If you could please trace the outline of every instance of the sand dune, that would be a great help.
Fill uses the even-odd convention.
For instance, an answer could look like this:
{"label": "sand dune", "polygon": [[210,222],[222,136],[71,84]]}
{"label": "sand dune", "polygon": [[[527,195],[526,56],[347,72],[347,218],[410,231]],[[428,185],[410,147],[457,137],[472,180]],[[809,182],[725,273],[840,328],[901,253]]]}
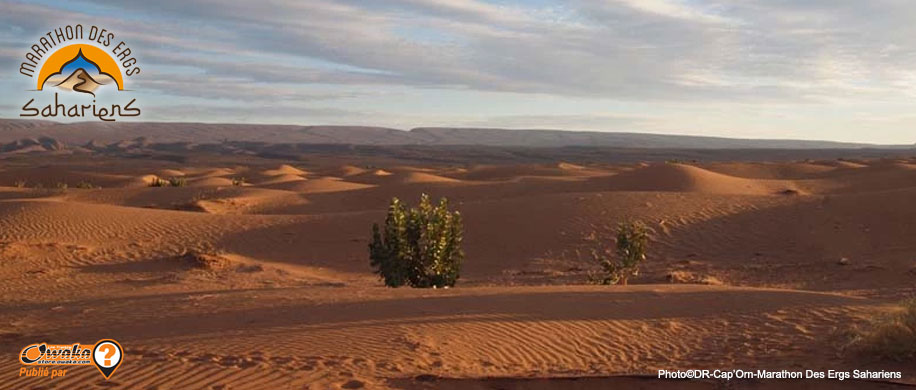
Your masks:
{"label": "sand dune", "polygon": [[[107,331],[125,335],[120,342],[131,345],[130,351],[140,364],[125,365],[114,382],[127,387],[178,385],[199,388],[231,384],[233,388],[300,387],[307,383],[328,389],[355,382],[368,387],[388,387],[382,378],[434,375],[482,377],[514,375],[521,370],[559,376],[644,372],[680,362],[685,356],[709,364],[756,364],[761,357],[773,362],[823,347],[814,335],[862,315],[864,300],[833,295],[767,290],[681,286],[663,286],[623,289],[586,287],[474,288],[440,292],[370,289],[341,300],[338,288],[299,288],[260,292],[255,302],[251,291],[122,298],[108,305],[90,304],[84,307],[117,319],[104,324]],[[58,328],[49,322],[39,330],[74,339],[96,339],[103,334],[92,319],[80,327]],[[762,342],[735,346],[723,354],[717,333],[725,331]],[[54,381],[62,387],[96,380],[98,374],[88,370]],[[239,338],[235,330],[239,323],[248,323],[249,334]],[[821,356],[818,364],[836,364],[836,358]],[[761,316],[773,322],[768,328],[758,326]],[[212,310],[204,319],[195,314],[204,307]],[[66,317],[66,311],[49,314],[49,319]],[[30,383],[19,377],[11,386]]]}
{"label": "sand dune", "polygon": [[[376,169],[374,170],[367,170],[361,173],[358,173],[344,177],[346,180],[360,183],[377,185],[380,184],[386,184],[390,185],[400,179],[403,179],[405,175],[382,169]],[[410,173],[405,174],[410,176]]]}
{"label": "sand dune", "polygon": [[256,184],[266,186],[279,184],[283,183],[298,182],[308,180],[302,176],[291,174],[278,174],[276,175],[268,175],[265,179],[256,181]]}
{"label": "sand dune", "polygon": [[133,176],[129,175],[112,174],[80,171],[56,166],[48,166],[39,168],[24,167],[20,168],[10,168],[0,171],[0,185],[7,186],[16,186],[20,183],[31,188],[38,186],[46,188],[53,188],[63,183],[73,187],[80,183],[90,183],[96,186],[111,187],[122,186],[133,181]]}
{"label": "sand dune", "polygon": [[334,170],[334,174],[344,177],[360,175],[364,174],[369,171],[369,169],[363,168],[358,167],[350,165],[344,165]]}
{"label": "sand dune", "polygon": [[151,188],[146,186],[137,188],[122,188],[85,191],[70,191],[59,196],[64,200],[74,202],[126,206],[137,208],[152,208],[157,209],[202,211],[214,213],[245,214],[269,212],[269,210],[303,204],[307,203],[300,194],[279,190],[246,186],[220,186],[205,188],[198,186]]}
{"label": "sand dune", "polygon": [[284,164],[275,169],[271,169],[262,171],[262,175],[269,176],[281,176],[292,175],[299,176],[306,175],[307,172],[289,165]]}
{"label": "sand dune", "polygon": [[427,173],[419,172],[410,172],[400,177],[398,181],[405,184],[424,183],[456,183],[460,182],[459,180]]}
{"label": "sand dune", "polygon": [[567,163],[559,163],[552,166],[535,165],[527,166],[477,166],[457,176],[463,179],[472,180],[488,181],[511,180],[523,177],[554,177],[577,176],[589,175],[590,171],[586,168]]}
{"label": "sand dune", "polygon": [[833,161],[826,163],[826,164],[843,168],[848,168],[853,169],[866,167],[867,165],[859,163],[854,161],[846,160],[837,160]]}
{"label": "sand dune", "polygon": [[[408,166],[383,158],[368,161],[312,160],[298,168],[269,159],[213,156],[184,163],[108,158],[112,161],[66,160],[38,168],[21,160],[0,162],[0,295],[6,303],[0,314],[0,369],[14,372],[20,365],[14,358],[24,344],[41,340],[90,342],[114,336],[126,347],[127,361],[107,383],[92,369],[74,368],[66,377],[41,381],[42,386],[65,388],[105,385],[139,389],[388,388],[603,388],[629,385],[650,388],[671,383],[617,375],[650,375],[659,368],[736,367],[740,368],[893,369],[905,372],[902,382],[916,383],[916,372],[909,363],[884,362],[841,351],[832,336],[888,309],[888,304],[911,294],[915,275],[916,170],[911,159],[782,163],[653,163],[622,165],[554,163],[498,165],[455,164]],[[421,192],[447,197],[464,218],[466,259],[458,286],[448,290],[385,289],[371,272],[366,254],[371,224],[380,221],[392,196],[414,203]],[[593,266],[587,255],[596,242],[613,242],[613,225],[634,218],[650,226],[649,258],[630,286],[585,286]],[[37,378],[10,376],[0,380],[2,388],[31,388]],[[147,187],[152,177],[186,177],[184,187]],[[89,181],[103,188],[49,188],[60,179]],[[15,187],[18,179],[50,183],[43,188]],[[840,384],[860,389],[885,385],[850,381]],[[237,175],[248,178],[247,186],[231,185]]]}
{"label": "sand dune", "polygon": [[308,194],[334,192],[358,190],[372,187],[372,185],[363,184],[346,181],[342,179],[333,177],[323,177],[314,179],[302,181],[287,181],[282,183],[269,185],[270,188],[281,189],[289,191],[304,193]]}
{"label": "sand dune", "polygon": [[827,174],[836,170],[836,167],[830,165],[810,163],[758,163],[756,164],[724,163],[704,165],[703,168],[717,173],[751,179],[781,179],[785,180],[800,179],[812,179],[825,176]]}
{"label": "sand dune", "polygon": [[656,164],[637,170],[621,173],[606,180],[609,189],[629,191],[664,191],[759,195],[774,194],[788,189],[797,190],[791,181],[769,180],[756,180],[737,177],[714,172],[694,166],[681,164]]}
{"label": "sand dune", "polygon": [[169,177],[181,177],[185,176],[185,173],[179,170],[173,169],[164,169],[157,171],[155,174],[156,176],[168,178]]}
{"label": "sand dune", "polygon": [[221,177],[203,176],[205,177],[190,180],[188,183],[189,186],[201,186],[205,187],[210,186],[233,186],[233,180],[225,177]]}
{"label": "sand dune", "polygon": [[577,170],[586,169],[583,166],[570,163],[562,162],[561,162],[557,164],[558,168],[566,170]]}
{"label": "sand dune", "polygon": [[228,176],[236,174],[234,170],[227,168],[220,167],[214,168],[202,167],[204,168],[199,168],[187,169],[183,170],[186,176],[193,177],[221,177]]}

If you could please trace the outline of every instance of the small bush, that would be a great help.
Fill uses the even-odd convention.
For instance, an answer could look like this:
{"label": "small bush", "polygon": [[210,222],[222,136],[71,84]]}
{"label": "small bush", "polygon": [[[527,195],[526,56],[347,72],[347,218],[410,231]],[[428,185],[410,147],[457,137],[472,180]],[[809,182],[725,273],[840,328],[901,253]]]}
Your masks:
{"label": "small bush", "polygon": [[592,282],[605,285],[616,284],[627,285],[630,277],[638,276],[640,265],[646,258],[648,235],[646,226],[640,222],[626,222],[618,225],[616,236],[616,244],[614,249],[602,245],[602,246],[591,251],[593,261],[601,267],[600,273],[591,275]]}
{"label": "small bush", "polygon": [[25,188],[27,184],[25,180],[18,180],[14,182],[14,186],[17,188]]}
{"label": "small bush", "polygon": [[447,199],[442,198],[437,206],[433,206],[428,195],[422,194],[417,208],[410,208],[395,197],[391,200],[383,231],[378,224],[373,224],[372,233],[372,240],[369,246],[370,264],[383,280],[386,286],[395,287],[406,285],[421,288],[454,286],[458,278],[464,254],[461,248],[463,231],[461,213],[449,211]]}
{"label": "small bush", "polygon": [[236,177],[232,178],[232,185],[235,186],[242,186],[246,183],[246,179],[243,177]]}
{"label": "small bush", "polygon": [[182,177],[171,177],[166,180],[156,177],[154,177],[150,182],[148,186],[151,187],[164,187],[168,186],[173,187],[184,187],[186,184],[186,179]]}
{"label": "small bush", "polygon": [[76,186],[76,188],[81,189],[93,189],[97,188],[96,186],[88,182],[84,181],[80,181]]}
{"label": "small bush", "polygon": [[169,177],[168,182],[169,186],[174,187],[184,187],[186,184],[186,179],[182,177]]}
{"label": "small bush", "polygon": [[889,315],[883,316],[874,320],[867,326],[853,329],[848,347],[859,352],[881,358],[900,361],[911,360],[916,360],[916,299],[911,299],[902,303],[899,310]]}

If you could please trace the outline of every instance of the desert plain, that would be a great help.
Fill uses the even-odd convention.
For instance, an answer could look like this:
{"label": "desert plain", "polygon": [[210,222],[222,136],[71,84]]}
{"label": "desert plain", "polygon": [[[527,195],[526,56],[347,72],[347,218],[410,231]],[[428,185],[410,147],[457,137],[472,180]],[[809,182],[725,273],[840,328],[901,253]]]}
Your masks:
{"label": "desert plain", "polygon": [[[916,292],[916,157],[907,153],[861,158],[786,157],[778,152],[755,154],[752,162],[740,150],[708,162],[699,151],[687,159],[641,161],[636,151],[620,162],[597,161],[568,150],[560,157],[531,158],[538,150],[475,157],[475,151],[435,153],[436,148],[374,154],[333,147],[290,155],[181,147],[152,149],[130,144],[62,148],[31,141],[2,155],[0,170],[0,387],[12,389],[124,388],[129,389],[355,389],[363,388],[450,389],[656,388],[661,387],[700,388],[896,388],[916,384],[916,366],[846,349],[848,331],[888,312]],[[367,247],[373,222],[381,222],[392,196],[414,204],[421,193],[448,198],[465,219],[465,259],[457,286],[449,289],[385,288],[369,266]],[[20,348],[33,342],[91,343],[104,338],[117,339],[125,349],[125,361],[109,381],[91,367],[71,367],[64,378],[18,377]],[[598,286],[587,283],[594,265],[586,253],[598,242],[613,242],[613,226],[624,220],[641,220],[650,227],[649,254],[638,277],[625,286]],[[678,381],[653,379],[658,370],[658,369],[895,370],[904,377],[893,381]],[[180,178],[181,186],[150,187],[152,181]]]}

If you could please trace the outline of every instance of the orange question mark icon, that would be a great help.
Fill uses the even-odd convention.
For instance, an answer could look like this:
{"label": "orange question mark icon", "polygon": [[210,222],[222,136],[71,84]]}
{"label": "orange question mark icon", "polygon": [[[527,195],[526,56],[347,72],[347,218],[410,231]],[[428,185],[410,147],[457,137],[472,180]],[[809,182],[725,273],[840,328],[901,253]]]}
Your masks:
{"label": "orange question mark icon", "polygon": [[116,351],[116,349],[113,345],[109,344],[103,344],[100,348],[101,350],[105,352],[105,356],[104,365],[106,367],[111,365],[111,360],[110,360],[114,355]]}

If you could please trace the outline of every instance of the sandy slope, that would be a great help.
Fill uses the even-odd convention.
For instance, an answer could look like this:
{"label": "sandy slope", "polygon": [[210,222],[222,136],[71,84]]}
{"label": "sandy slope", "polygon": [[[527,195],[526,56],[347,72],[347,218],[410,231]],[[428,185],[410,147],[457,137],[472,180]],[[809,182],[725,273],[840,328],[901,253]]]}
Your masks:
{"label": "sandy slope", "polygon": [[[841,296],[787,291],[698,286],[636,286],[628,288],[570,287],[465,288],[441,291],[324,288],[320,287],[153,295],[102,300],[76,300],[55,311],[44,303],[21,308],[20,318],[44,317],[46,325],[31,328],[28,334],[8,338],[7,345],[30,334],[54,334],[55,338],[89,340],[116,335],[135,362],[122,368],[114,382],[132,388],[154,385],[201,388],[228,383],[233,388],[298,387],[307,382],[318,388],[340,385],[355,379],[368,385],[384,385],[380,378],[429,374],[455,377],[508,376],[570,376],[646,372],[690,362],[694,364],[769,367],[803,364],[825,366],[842,363],[829,355],[810,358],[829,346],[819,336],[860,315],[868,301]],[[98,381],[97,373],[86,370],[58,382],[63,385]],[[53,325],[53,320],[76,319],[79,325]],[[14,386],[30,383],[27,378],[9,383]],[[8,371],[17,363],[6,361]]]}
{"label": "sandy slope", "polygon": [[[916,173],[912,160],[732,164],[647,164],[632,166],[584,166],[559,162],[544,165],[415,167],[379,164],[314,166],[263,162],[245,165],[126,163],[114,159],[109,163],[47,165],[39,169],[22,161],[0,166],[0,270],[2,369],[13,373],[19,366],[11,357],[25,344],[39,340],[91,342],[103,337],[116,337],[127,349],[128,359],[112,381],[125,388],[314,388],[567,388],[570,382],[484,379],[490,377],[601,377],[618,374],[648,374],[660,368],[730,367],[745,368],[903,368],[908,382],[916,381],[913,368],[840,353],[835,335],[915,291]],[[414,203],[420,192],[447,197],[465,216],[467,257],[459,287],[447,290],[384,289],[369,269],[366,248],[370,224],[383,219],[388,200],[396,196]],[[598,242],[611,242],[613,224],[626,219],[642,219],[652,228],[650,257],[634,286],[609,288],[583,285],[592,266],[584,254]],[[62,379],[0,377],[0,388],[21,388],[54,383],[63,387],[98,384],[102,378],[92,369],[79,367]],[[602,388],[610,384],[642,386],[639,378],[594,378],[575,383],[580,388]],[[188,186],[149,188],[142,181],[148,176],[186,178]],[[220,265],[200,269],[187,252],[214,254]],[[42,184],[40,188],[15,188],[16,180]],[[76,179],[104,188],[75,189]],[[429,383],[429,375],[457,378]],[[244,186],[231,185],[238,176],[247,178]]]}

